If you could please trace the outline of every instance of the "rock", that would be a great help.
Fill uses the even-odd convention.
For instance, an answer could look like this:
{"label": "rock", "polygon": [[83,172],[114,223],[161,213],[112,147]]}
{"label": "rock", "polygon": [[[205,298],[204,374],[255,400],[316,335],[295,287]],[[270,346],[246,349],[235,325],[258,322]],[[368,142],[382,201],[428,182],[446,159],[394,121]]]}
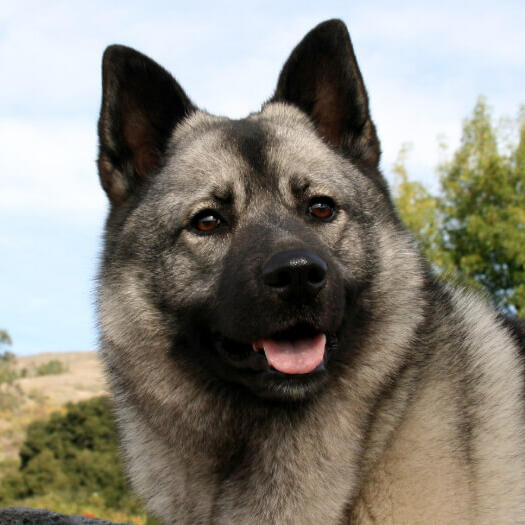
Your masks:
{"label": "rock", "polygon": [[118,524],[104,520],[80,516],[74,516],[56,513],[42,509],[16,508],[9,508],[5,509],[0,509],[0,525],[130,525],[128,524]]}

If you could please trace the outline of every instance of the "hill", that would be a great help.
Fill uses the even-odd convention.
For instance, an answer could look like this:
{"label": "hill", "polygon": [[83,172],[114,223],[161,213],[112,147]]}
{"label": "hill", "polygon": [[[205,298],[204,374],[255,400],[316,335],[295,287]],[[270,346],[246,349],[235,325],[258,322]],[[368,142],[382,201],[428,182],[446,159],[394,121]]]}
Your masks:
{"label": "hill", "polygon": [[[63,410],[64,403],[84,400],[107,393],[107,386],[103,376],[102,367],[95,351],[86,351],[82,352],[54,353],[45,353],[28,356],[17,357],[14,366],[18,373],[27,375],[15,380],[10,390],[15,393],[12,406],[8,408],[4,407],[0,412],[0,461],[15,459],[18,453],[19,447],[24,438],[26,425],[36,419],[45,419],[52,411]],[[35,372],[41,367],[56,361],[62,364],[63,373],[39,375]]]}

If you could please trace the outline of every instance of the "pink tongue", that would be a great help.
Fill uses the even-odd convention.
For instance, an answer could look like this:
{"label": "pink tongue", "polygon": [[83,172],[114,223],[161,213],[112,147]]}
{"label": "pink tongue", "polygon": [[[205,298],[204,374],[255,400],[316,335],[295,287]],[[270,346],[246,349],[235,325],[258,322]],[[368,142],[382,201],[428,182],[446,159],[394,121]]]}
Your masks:
{"label": "pink tongue", "polygon": [[254,350],[264,349],[269,364],[279,371],[288,374],[305,374],[313,371],[322,362],[325,352],[326,336],[323,334],[319,334],[313,338],[294,341],[278,341],[271,339],[263,339],[256,341],[253,345]]}

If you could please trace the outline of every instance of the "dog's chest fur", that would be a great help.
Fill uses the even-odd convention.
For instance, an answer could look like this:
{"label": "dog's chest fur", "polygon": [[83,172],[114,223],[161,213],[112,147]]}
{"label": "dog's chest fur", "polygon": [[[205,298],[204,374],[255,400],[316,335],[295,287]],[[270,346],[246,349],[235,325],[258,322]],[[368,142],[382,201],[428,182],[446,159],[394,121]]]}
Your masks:
{"label": "dog's chest fur", "polygon": [[[475,523],[476,510],[474,490],[470,468],[464,457],[464,452],[458,444],[457,417],[456,408],[442,396],[438,386],[438,392],[429,387],[408,411],[384,453],[367,477],[352,512],[352,523],[367,524],[434,523],[438,524],[455,523]],[[435,413],[428,413],[428,406],[435,408]]]}
{"label": "dog's chest fur", "polygon": [[[326,427],[331,433],[313,432],[307,433],[291,428],[256,438],[245,459],[241,458],[226,475],[217,469],[222,459],[197,445],[170,443],[155,433],[134,409],[121,407],[120,415],[127,438],[126,449],[131,474],[136,487],[166,523],[181,524],[322,524],[477,523],[519,523],[520,506],[515,506],[516,490],[523,484],[518,461],[515,465],[502,457],[485,458],[478,472],[471,458],[467,458],[458,428],[459,408],[450,400],[451,383],[430,381],[418,394],[414,402],[404,403],[399,398],[381,408],[388,410],[377,417],[389,419],[388,409],[395,408],[391,421],[372,430],[363,443],[363,436],[355,433],[357,421],[352,425],[342,417],[337,427],[332,420]],[[498,472],[499,480],[496,489],[482,476],[493,469]],[[371,442],[378,447],[374,453],[366,449]],[[429,406],[436,412],[429,413]]]}
{"label": "dog's chest fur", "polygon": [[355,427],[349,420],[336,427],[340,432],[334,433],[332,423],[318,427],[312,426],[310,432],[280,425],[266,431],[266,435],[252,436],[252,442],[245,447],[243,453],[233,458],[227,457],[228,469],[224,470],[224,458],[193,444],[189,444],[179,447],[156,434],[134,409],[129,406],[119,412],[126,436],[126,454],[130,461],[130,472],[137,488],[168,523],[268,524],[273,523],[293,524],[340,523],[348,504],[350,487],[354,484],[360,439],[349,440],[348,436],[355,433]]}

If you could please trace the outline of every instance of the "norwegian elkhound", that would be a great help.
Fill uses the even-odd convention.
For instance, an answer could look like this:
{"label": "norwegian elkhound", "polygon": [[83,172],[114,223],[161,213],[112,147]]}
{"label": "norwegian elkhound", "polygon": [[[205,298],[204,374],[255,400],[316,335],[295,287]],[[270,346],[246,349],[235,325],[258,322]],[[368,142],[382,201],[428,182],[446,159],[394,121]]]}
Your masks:
{"label": "norwegian elkhound", "polygon": [[257,112],[237,121],[198,110],[171,75],[146,56],[124,46],[109,46],[103,58],[103,98],[99,126],[101,183],[111,201],[100,278],[99,301],[102,353],[113,391],[130,479],[152,513],[168,524],[336,524],[349,523],[496,524],[525,523],[525,460],[523,388],[518,329],[473,294],[437,282],[395,211],[386,182],[378,169],[380,146],[369,110],[368,98],[345,25],[333,19],[314,28],[294,50],[282,69],[274,96]]}

